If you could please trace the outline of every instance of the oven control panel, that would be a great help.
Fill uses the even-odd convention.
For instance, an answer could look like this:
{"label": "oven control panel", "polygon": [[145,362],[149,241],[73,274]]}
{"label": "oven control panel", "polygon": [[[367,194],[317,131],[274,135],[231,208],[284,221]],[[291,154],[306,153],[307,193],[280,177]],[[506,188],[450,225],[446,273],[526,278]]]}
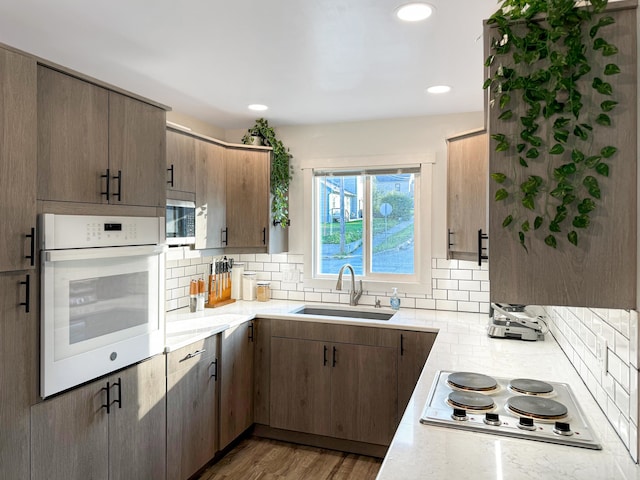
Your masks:
{"label": "oven control panel", "polygon": [[164,218],[158,217],[94,216],[42,214],[40,228],[41,236],[41,246],[43,250],[104,247],[142,245],[156,245],[164,242]]}

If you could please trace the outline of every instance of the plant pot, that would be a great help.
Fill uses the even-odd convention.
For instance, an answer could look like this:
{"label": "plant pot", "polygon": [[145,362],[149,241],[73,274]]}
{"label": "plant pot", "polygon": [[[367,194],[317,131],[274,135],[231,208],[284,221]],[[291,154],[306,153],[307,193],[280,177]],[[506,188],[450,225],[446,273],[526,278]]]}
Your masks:
{"label": "plant pot", "polygon": [[251,136],[250,139],[250,145],[261,146],[263,145],[263,138],[258,136]]}

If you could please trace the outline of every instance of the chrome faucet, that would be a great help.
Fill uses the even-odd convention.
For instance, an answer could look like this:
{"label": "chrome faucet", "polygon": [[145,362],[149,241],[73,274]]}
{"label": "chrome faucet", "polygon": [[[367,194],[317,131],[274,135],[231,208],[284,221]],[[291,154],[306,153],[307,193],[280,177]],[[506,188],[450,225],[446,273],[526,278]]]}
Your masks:
{"label": "chrome faucet", "polygon": [[351,290],[349,291],[350,297],[350,305],[353,306],[357,305],[360,298],[363,292],[362,280],[359,281],[359,289],[360,290],[356,291],[355,284],[355,276],[353,267],[349,264],[346,264],[341,267],[339,271],[338,278],[336,286],[336,290],[342,290],[342,281],[343,271],[348,268],[351,274]]}

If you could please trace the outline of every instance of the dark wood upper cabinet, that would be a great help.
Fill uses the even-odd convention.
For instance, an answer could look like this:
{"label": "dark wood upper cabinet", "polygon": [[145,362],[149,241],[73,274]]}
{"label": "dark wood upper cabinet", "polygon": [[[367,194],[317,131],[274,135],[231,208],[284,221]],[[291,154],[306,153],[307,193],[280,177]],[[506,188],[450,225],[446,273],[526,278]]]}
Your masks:
{"label": "dark wood upper cabinet", "polygon": [[0,271],[8,271],[34,268],[35,262],[31,251],[35,248],[35,238],[27,235],[31,235],[31,229],[36,227],[36,164],[37,153],[36,132],[37,92],[36,87],[37,73],[35,60],[7,50],[0,49],[0,133],[2,140],[0,144],[0,210],[2,214],[2,227],[0,231]]}
{"label": "dark wood upper cabinet", "polygon": [[464,260],[478,260],[478,231],[487,232],[487,202],[488,176],[488,157],[487,132],[482,130],[459,134],[447,139],[448,152],[447,197],[448,254],[449,258]]}
{"label": "dark wood upper cabinet", "polygon": [[165,143],[165,110],[43,66],[38,66],[38,199],[52,201],[164,207],[166,182],[165,167],[166,148]]}
{"label": "dark wood upper cabinet", "polygon": [[[605,63],[616,63],[623,73],[604,77],[612,86],[619,105],[610,113],[612,127],[595,126],[585,147],[595,154],[606,145],[616,146],[618,151],[610,161],[610,174],[607,179],[594,173],[600,183],[601,199],[597,201],[597,209],[590,213],[591,223],[587,229],[578,229],[578,246],[573,246],[566,238],[572,228],[572,218],[566,219],[558,236],[557,248],[548,247],[543,240],[549,235],[548,223],[538,230],[529,231],[528,253],[520,244],[517,232],[522,221],[514,220],[515,228],[502,228],[503,219],[514,212],[516,199],[511,198],[498,202],[494,200],[496,192],[501,186],[490,180],[489,201],[489,270],[491,289],[491,301],[524,304],[636,309],[637,235],[637,93],[636,8],[612,9],[606,13],[615,19],[615,25],[606,29],[607,41],[619,47],[619,53],[613,57],[602,57],[602,69]],[[490,173],[507,170],[515,185],[520,185],[532,174],[547,179],[562,162],[530,161],[529,168],[509,168],[509,161],[518,164],[517,154],[507,159],[504,152],[496,153],[496,139],[490,139]],[[489,134],[500,133],[519,138],[521,124],[516,119],[508,122],[497,120],[500,110],[497,105],[489,109]],[[605,98],[590,87],[593,79],[601,71],[599,67],[579,81],[585,82],[581,100],[587,109],[600,111],[600,104]],[[553,133],[541,130],[536,135],[553,138]],[[550,201],[547,209],[554,216],[555,204]],[[587,196],[585,189],[580,189],[578,201]],[[486,26],[485,37],[493,34]]]}

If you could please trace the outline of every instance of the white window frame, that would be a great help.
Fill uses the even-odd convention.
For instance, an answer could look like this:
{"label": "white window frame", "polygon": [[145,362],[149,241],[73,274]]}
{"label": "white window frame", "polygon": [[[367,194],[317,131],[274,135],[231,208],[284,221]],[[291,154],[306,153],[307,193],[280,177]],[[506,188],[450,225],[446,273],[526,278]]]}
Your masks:
{"label": "white window frame", "polygon": [[[368,172],[374,175],[376,170],[419,168],[416,186],[415,206],[416,214],[414,222],[416,240],[414,244],[414,250],[416,270],[412,276],[386,274],[382,277],[356,276],[356,280],[362,280],[364,290],[371,292],[390,292],[393,287],[404,293],[431,294],[432,285],[431,274],[432,189],[433,167],[434,160],[432,155],[414,155],[385,156],[337,158],[313,161],[302,164],[303,178],[305,223],[304,228],[304,285],[308,287],[335,290],[337,275],[319,275],[316,271],[315,253],[317,220],[314,204],[315,200],[314,171],[332,171],[338,174],[345,172],[354,174]],[[365,250],[365,256],[370,253]]]}

